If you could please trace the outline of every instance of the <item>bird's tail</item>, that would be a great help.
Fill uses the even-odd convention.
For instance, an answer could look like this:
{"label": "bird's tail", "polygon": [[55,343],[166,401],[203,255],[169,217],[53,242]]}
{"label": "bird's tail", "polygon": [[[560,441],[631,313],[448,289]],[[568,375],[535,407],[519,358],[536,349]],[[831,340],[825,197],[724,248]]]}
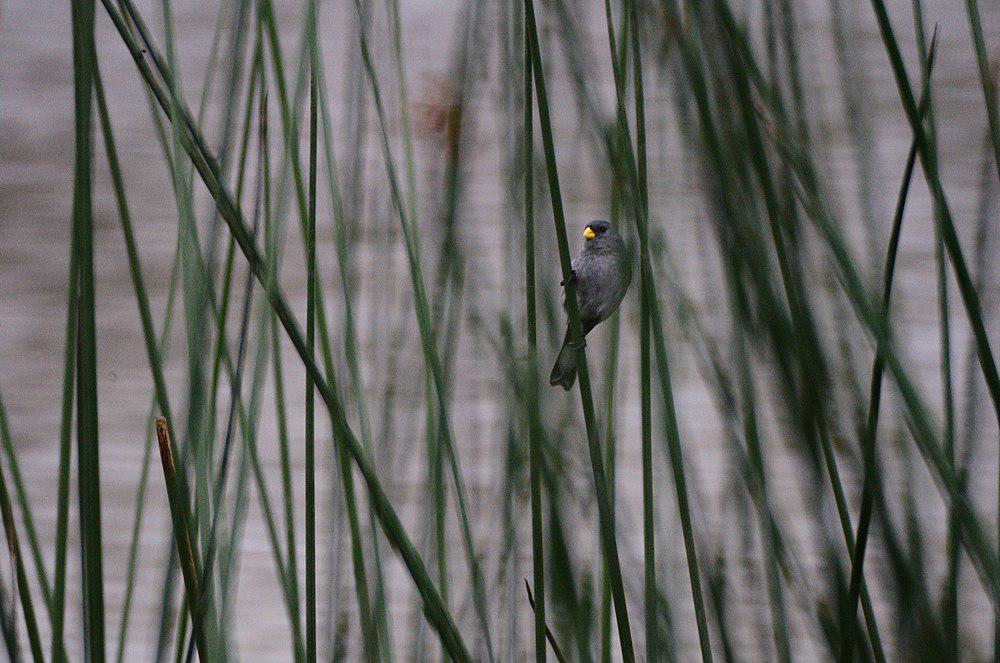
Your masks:
{"label": "bird's tail", "polygon": [[571,345],[570,332],[568,328],[566,334],[564,341],[552,370],[550,377],[550,385],[560,385],[567,391],[571,389],[576,379],[577,369],[574,349]]}

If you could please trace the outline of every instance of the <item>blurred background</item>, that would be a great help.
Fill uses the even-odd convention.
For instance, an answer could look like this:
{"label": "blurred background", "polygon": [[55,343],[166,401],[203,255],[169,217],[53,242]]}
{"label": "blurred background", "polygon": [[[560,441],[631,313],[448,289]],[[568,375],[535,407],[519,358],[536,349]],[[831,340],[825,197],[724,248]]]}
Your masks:
{"label": "blurred background", "polygon": [[[694,660],[700,650],[671,444],[670,412],[674,410],[711,650],[722,660],[836,658],[851,566],[840,510],[857,527],[864,472],[862,449],[876,342],[857,302],[880,306],[886,249],[913,135],[871,3],[855,0],[739,0],[697,10],[672,0],[600,3],[544,0],[535,5],[570,252],[578,252],[587,221],[610,218],[639,255],[608,34],[609,15],[625,65],[621,90],[635,141],[633,56],[624,8],[635,7],[642,60],[650,249],[674,403],[664,406],[659,358],[653,364],[652,501],[642,491],[638,265],[621,311],[586,339],[599,437],[612,491],[621,571],[636,647],[644,647],[643,507],[654,506],[657,651],[664,660]],[[532,610],[524,586],[532,577],[528,439],[536,404],[540,427],[548,625],[570,660],[622,657],[598,535],[599,519],[580,396],[546,384],[567,321],[558,300],[562,278],[537,110],[532,157],[538,325],[538,398],[533,396],[525,304],[524,14],[521,2],[367,1],[318,4],[317,280],[323,315],[317,363],[334,381],[350,423],[475,659],[524,660],[533,656]],[[257,284],[248,302],[247,266],[103,6],[98,2],[94,18],[97,62],[173,416],[203,547],[217,512],[219,549],[214,589],[223,650],[245,660],[297,659],[304,597],[305,371]],[[898,367],[886,373],[878,432],[873,523],[864,568],[870,616],[858,612],[857,658],[994,660],[998,426],[949,254],[940,247],[931,192],[919,160],[907,195],[889,317]],[[0,7],[0,375],[4,473],[42,641],[48,659],[60,495],[69,499],[63,642],[72,661],[84,648],[76,447],[72,445],[68,493],[58,490],[74,171],[73,43],[68,5],[7,0]],[[303,237],[308,171],[310,22],[306,2],[136,2],[240,205],[300,325],[305,324],[308,282]],[[105,651],[126,661],[175,657],[183,591],[151,417],[158,407],[97,104],[93,114],[93,234]],[[938,27],[930,112],[940,179],[993,349],[1000,341],[997,166],[968,6],[957,2],[892,0],[887,7],[915,95],[921,94],[921,49]],[[364,482],[355,470],[349,510],[328,412],[316,399],[318,643],[321,658],[358,660],[366,650],[359,604],[359,553],[381,658],[422,659],[441,655],[410,575],[371,514]],[[14,563],[6,554],[0,572],[7,653],[30,652]],[[942,475],[954,476],[985,536],[986,557],[970,554],[963,517],[950,507]],[[977,8],[993,82],[1000,57],[1000,2],[983,0]],[[789,309],[771,227],[785,238],[799,302]],[[944,471],[919,450],[919,415],[948,459]],[[754,105],[739,96],[753,69],[769,83],[788,116],[756,85]],[[224,318],[234,377],[220,359],[215,317]],[[221,509],[210,499],[224,454],[230,461]],[[261,82],[267,91],[267,141],[257,138]],[[919,408],[899,395],[899,374],[915,386]],[[703,110],[712,116],[720,153],[712,155]],[[815,334],[796,326],[795,307],[808,311]],[[764,145],[765,173],[756,170],[756,144]],[[420,319],[432,331],[431,350],[421,341]],[[844,263],[831,248],[833,236],[844,239]],[[440,385],[430,369],[430,354],[442,365]],[[864,287],[852,292],[845,264]]]}

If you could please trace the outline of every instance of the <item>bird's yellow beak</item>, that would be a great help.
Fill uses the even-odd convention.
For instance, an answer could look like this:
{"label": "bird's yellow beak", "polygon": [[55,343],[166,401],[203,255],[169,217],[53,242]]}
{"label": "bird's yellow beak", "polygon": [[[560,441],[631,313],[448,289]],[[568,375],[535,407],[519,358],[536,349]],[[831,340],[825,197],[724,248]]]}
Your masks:
{"label": "bird's yellow beak", "polygon": [[591,240],[596,236],[594,232],[589,225],[587,226],[584,231],[583,235],[586,240]]}

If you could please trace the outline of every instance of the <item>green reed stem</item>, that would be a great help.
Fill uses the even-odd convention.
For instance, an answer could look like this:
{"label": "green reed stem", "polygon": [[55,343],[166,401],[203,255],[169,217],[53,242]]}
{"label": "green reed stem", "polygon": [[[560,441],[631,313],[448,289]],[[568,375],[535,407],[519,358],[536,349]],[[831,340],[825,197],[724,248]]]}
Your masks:
{"label": "green reed stem", "polygon": [[[38,663],[44,663],[44,657],[35,614],[31,597],[29,583],[16,530],[11,501],[4,472],[0,466],[0,514],[6,534],[9,554],[15,568],[15,580],[21,604],[33,659]],[[2,426],[5,442],[9,442],[9,432],[6,425],[7,419],[6,412],[1,398],[0,400],[0,422]],[[8,652],[14,661],[16,657],[16,652],[12,650]]]}
{"label": "green reed stem", "polygon": [[79,281],[77,403],[78,479],[84,625],[84,648],[89,660],[104,660],[104,616],[97,391],[93,216],[92,210],[91,119],[94,56],[94,0],[83,0],[72,3],[74,82],[74,108],[76,141],[74,175],[73,216],[80,272]]}
{"label": "green reed stem", "polygon": [[59,435],[59,459],[56,519],[54,576],[50,617],[51,629],[51,659],[57,663],[67,660],[63,638],[64,625],[70,482],[75,371],[76,361],[78,288],[79,271],[77,254],[76,224],[71,231],[64,353],[63,361],[62,402]]}
{"label": "green reed stem", "polygon": [[[552,648],[557,661],[561,663],[565,663],[566,659],[552,632],[547,625],[543,624],[544,637],[547,639]],[[531,588],[525,579],[525,586],[530,606],[536,615],[540,607],[540,603],[538,603],[532,593]]]}
{"label": "green reed stem", "polygon": [[[980,300],[967,267],[939,174],[936,151],[924,128],[894,32],[883,0],[872,0],[881,37],[890,60],[900,97],[916,141],[919,155],[940,221],[944,242],[955,273],[964,307],[976,341],[977,353],[998,422],[1000,422],[1000,377],[985,328]],[[1000,120],[997,116],[995,101],[989,93],[989,85],[984,82],[995,154],[1000,167]],[[999,582],[1000,567],[987,574],[993,578],[993,591],[1000,591]]]}
{"label": "green reed stem", "polygon": [[[305,504],[306,524],[305,528],[306,556],[306,657],[307,663],[313,663],[317,660],[316,641],[316,521],[315,488],[315,390],[311,375],[307,373],[305,387]],[[308,233],[306,261],[307,269],[307,317],[306,328],[308,349],[311,355],[315,350],[316,273],[316,226],[317,118],[316,4],[314,0],[309,5],[312,21],[310,41],[309,129],[308,206]]]}
{"label": "green reed stem", "polygon": [[525,284],[526,322],[528,347],[528,374],[529,400],[532,406],[529,418],[528,442],[529,450],[529,467],[533,581],[536,597],[533,603],[535,646],[535,660],[539,663],[546,661],[545,586],[545,577],[541,480],[542,451],[541,446],[540,418],[538,412],[537,337],[536,283],[535,278],[534,167],[533,113],[532,108],[532,66],[529,34],[525,30],[524,41],[524,90],[523,151],[524,200]]}
{"label": "green reed stem", "polygon": [[[646,279],[647,288],[640,293],[649,308],[649,316],[664,406],[663,416],[667,434],[668,451],[677,498],[700,647],[703,660],[712,661],[711,646],[694,538],[680,436],[672,388],[666,340],[658,307],[655,284],[652,279],[648,231],[648,206],[645,176],[640,177],[640,170],[633,155],[625,107],[624,77],[621,73],[615,75],[616,91],[617,128],[623,139],[619,143],[624,152],[622,156],[627,174],[626,183],[631,184],[631,196],[640,248],[640,275]],[[641,58],[636,58],[639,74],[636,92],[636,106],[644,106],[641,85]],[[623,67],[612,49],[612,67],[616,72]],[[637,41],[632,46],[638,56]],[[630,11],[638,12],[633,3]],[[645,153],[644,143],[640,149]]]}
{"label": "green reed stem", "polygon": [[581,397],[600,520],[600,536],[605,563],[609,571],[623,661],[634,662],[634,651],[626,606],[607,481],[598,435],[585,348],[576,297],[576,290],[572,280],[572,270],[560,190],[549,111],[535,18],[533,0],[525,0],[525,28],[528,32],[538,109],[549,181],[550,195],[563,279],[566,285],[566,301],[572,342],[575,347]]}
{"label": "green reed stem", "polygon": [[[646,267],[647,263],[643,259],[640,275],[640,354],[641,442],[644,572],[644,597],[646,660],[652,663],[660,658],[657,628],[657,595],[655,561],[654,507],[655,503],[653,484],[650,331],[651,321],[650,301],[652,297],[652,275]],[[639,9],[636,2],[626,2],[627,12],[630,18],[635,105],[637,186],[644,219],[648,222],[649,205],[648,194],[644,95],[640,38],[638,17]]]}
{"label": "green reed stem", "polygon": [[[884,367],[883,353],[877,349],[871,373],[869,406],[864,439],[864,465],[865,477],[862,492],[860,513],[851,558],[851,573],[847,602],[844,606],[841,618],[841,639],[840,660],[845,662],[854,658],[853,627],[862,580],[864,559],[870,526],[876,485],[876,442]],[[896,204],[883,273],[882,314],[888,319],[896,258],[908,193],[916,159],[917,146],[915,139],[910,147]],[[928,55],[927,78],[933,66],[936,36],[932,39]],[[929,93],[921,98],[921,118],[927,112],[930,100]]]}

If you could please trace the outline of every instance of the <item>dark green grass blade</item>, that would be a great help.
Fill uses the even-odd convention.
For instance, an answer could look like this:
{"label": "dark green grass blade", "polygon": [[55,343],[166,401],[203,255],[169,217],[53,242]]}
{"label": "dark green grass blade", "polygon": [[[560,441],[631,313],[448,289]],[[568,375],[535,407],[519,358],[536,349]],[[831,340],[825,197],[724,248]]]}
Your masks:
{"label": "dark green grass blade", "polygon": [[[864,559],[871,519],[875,488],[875,464],[876,442],[884,364],[881,352],[876,351],[871,374],[870,395],[864,442],[864,466],[865,476],[854,548],[851,555],[851,574],[847,602],[844,606],[840,624],[841,642],[840,661],[848,661],[854,657],[853,628],[863,574]],[[897,199],[883,271],[882,312],[888,319],[896,258],[908,193],[916,159],[916,142],[913,141],[907,158]],[[932,39],[928,57],[928,77],[933,66],[935,39]],[[921,99],[921,117],[925,113],[929,104],[929,96]]]}
{"label": "dark green grass blade", "polygon": [[[288,159],[291,163],[296,200],[298,207],[306,253],[309,252],[308,206],[303,186],[295,120],[290,108],[281,57],[276,24],[270,2],[263,2],[260,6],[260,16],[266,29],[277,86],[282,125]],[[341,472],[341,479],[344,485],[345,499],[348,504],[347,514],[351,524],[352,548],[357,600],[364,632],[371,634],[372,630],[368,626],[371,621],[366,576],[360,543],[354,540],[361,534],[357,522],[357,509],[353,506],[354,500],[353,478],[350,472]],[[324,306],[315,307],[316,323],[314,329],[318,328],[320,345],[327,374],[331,382],[331,389],[335,390],[332,353],[326,325]],[[314,12],[310,12],[305,23],[304,56],[315,47],[315,39],[310,38],[315,18]],[[317,269],[311,287],[316,288],[316,299],[322,302],[321,278]],[[341,448],[337,452],[343,467],[346,452]],[[310,63],[316,59],[309,55]]]}
{"label": "dark green grass blade", "polygon": [[38,584],[42,591],[42,603],[48,610],[50,620],[52,616],[52,594],[42,555],[42,550],[38,543],[38,535],[35,530],[35,521],[32,516],[31,505],[28,501],[28,494],[24,487],[24,479],[21,474],[21,469],[18,463],[6,411],[0,398],[0,440],[14,486],[14,493],[20,506],[21,520],[24,524],[25,537],[28,541],[28,547],[31,552],[31,560],[35,567],[35,572],[38,579]]}
{"label": "dark green grass blade", "polygon": [[[655,558],[654,509],[655,502],[653,483],[651,383],[650,331],[651,319],[650,303],[652,274],[646,269],[647,261],[643,260],[640,275],[640,352],[641,444],[643,520],[645,637],[646,643],[646,660],[652,663],[660,658],[660,648],[657,641],[656,574]],[[648,220],[649,203],[648,198],[645,117],[641,51],[637,2],[626,2],[626,8],[630,18],[635,104],[637,187],[644,218]]]}
{"label": "dark green grass blade", "polygon": [[[952,341],[949,300],[949,290],[946,251],[942,240],[940,219],[935,215],[935,265],[938,300],[938,322],[940,343],[939,362],[942,384],[942,398],[944,405],[943,449],[945,454],[958,473],[960,483],[964,483],[963,472],[958,464],[955,447],[955,405],[952,364]],[[947,540],[948,571],[942,588],[941,607],[943,628],[948,655],[957,660],[959,655],[958,592],[958,579],[960,558],[959,523],[955,508],[950,506]],[[917,49],[920,57],[922,79],[926,80],[930,75],[932,62],[925,32],[922,4],[920,0],[913,0],[912,5]],[[937,150],[937,138],[932,105],[928,101],[927,120],[929,138]],[[936,41],[937,29],[936,23],[930,46]],[[929,86],[925,94],[928,100],[932,99]],[[976,290],[982,292],[981,286],[977,282]]]}
{"label": "dark green grass blade", "polygon": [[94,85],[100,122],[120,220],[127,253],[131,278],[139,311],[148,360],[154,381],[155,398],[160,411],[166,418],[172,415],[162,367],[162,363],[140,265],[137,245],[135,240],[119,161],[99,70],[95,66],[94,73]]}
{"label": "dark green grass blade", "polygon": [[[991,548],[967,498],[960,489],[957,478],[939,446],[925,405],[916,390],[915,385],[905,370],[880,312],[871,300],[851,259],[847,246],[818,190],[815,173],[798,148],[789,141],[788,134],[779,127],[771,125],[768,129],[782,158],[797,178],[795,192],[805,212],[820,234],[836,264],[842,288],[856,315],[876,340],[883,344],[886,363],[898,386],[909,416],[907,422],[917,446],[941,489],[957,507],[965,534],[962,538],[963,545],[969,552],[981,581],[988,587],[996,587],[1000,582],[996,552]],[[758,72],[752,70],[750,74],[755,86],[763,90],[765,99],[773,99]],[[784,111],[779,107],[774,109],[779,118],[784,117]],[[948,256],[956,262],[950,248]],[[918,157],[921,143],[918,136]],[[977,342],[977,352],[983,347]],[[946,244],[948,234],[945,227]]]}
{"label": "dark green grass blade", "polygon": [[[213,588],[215,563],[219,544],[217,532],[222,512],[231,459],[235,420],[238,409],[237,405],[242,399],[243,379],[249,330],[249,321],[253,298],[253,275],[248,272],[245,283],[242,309],[240,315],[235,372],[232,376],[230,401],[219,467],[212,491],[212,515],[202,563],[201,587]],[[263,167],[266,148],[266,94],[262,91],[260,96],[258,169]],[[252,232],[256,239],[260,222],[262,203],[262,188],[266,179],[261,169],[257,175],[254,197]],[[259,42],[255,53],[255,65],[247,105],[246,124],[250,123],[251,110],[254,105],[254,83],[263,77],[261,73]],[[217,317],[218,337],[218,356],[227,353],[224,330],[226,317],[225,304]],[[241,156],[237,191],[241,191],[245,169],[247,143],[243,142],[244,151]],[[208,599],[209,591],[203,591],[200,597],[199,613],[205,615],[209,606]],[[286,577],[285,594],[296,598],[294,586]],[[191,661],[193,654],[193,642],[188,641],[187,660]],[[229,291],[227,281],[226,296]]]}
{"label": "dark green grass blade", "polygon": [[[547,639],[553,650],[555,657],[561,663],[565,663],[566,659],[551,630],[543,622],[543,637]],[[525,579],[525,588],[532,611],[537,614],[539,606],[535,598],[532,594],[531,587]],[[544,653],[543,658],[544,661]]]}
{"label": "dark green grass blade", "polygon": [[34,523],[34,519],[15,450],[9,425],[2,399],[0,399],[0,441],[9,469],[21,515],[29,548],[42,594],[42,603],[49,611],[51,616],[52,595]]}
{"label": "dark green grass blade", "polygon": [[60,416],[59,443],[59,461],[56,516],[55,553],[52,600],[50,616],[51,632],[51,655],[53,662],[66,660],[63,638],[65,607],[66,576],[72,436],[76,350],[78,292],[78,278],[77,241],[72,235],[76,228],[75,223],[71,232],[64,354],[63,361],[62,404]]}
{"label": "dark green grass blade", "polygon": [[[648,308],[664,406],[663,417],[667,435],[668,449],[677,497],[700,646],[703,659],[709,662],[712,658],[711,647],[690,513],[690,509],[679,429],[672,390],[666,341],[658,308],[656,290],[652,279],[648,235],[648,206],[645,177],[645,165],[638,165],[633,154],[626,113],[622,74],[616,72],[617,126],[622,138],[619,142],[625,152],[620,158],[624,163],[633,203],[633,212],[640,244],[640,275],[645,274],[646,288],[639,293]],[[641,74],[637,79],[637,107],[642,105]],[[624,66],[615,56],[612,49],[612,67],[617,72]],[[634,49],[641,68],[637,42]],[[645,151],[644,138],[637,150]],[[632,11],[638,11],[633,4]]]}
{"label": "dark green grass blade", "polygon": [[[938,171],[937,155],[921,121],[917,105],[885,5],[882,0],[872,0],[881,37],[890,60],[902,104],[918,146],[918,151],[940,222],[944,242],[955,273],[964,307],[975,338],[980,363],[998,422],[1000,422],[1000,377],[985,328],[979,296],[974,286],[967,267]],[[988,108],[992,108],[990,121],[995,153],[1000,167],[1000,126],[994,100],[991,106],[987,100]],[[993,578],[993,593],[1000,591],[998,576],[1000,569],[995,569],[988,574]],[[984,83],[989,101],[989,86]]]}
{"label": "dark green grass blade", "polygon": [[12,602],[7,599],[9,594],[6,582],[0,576],[0,610],[0,631],[3,635],[5,650],[12,661],[19,660],[21,654],[17,634],[17,627],[15,613]]}
{"label": "dark green grass blade", "polygon": [[[151,400],[146,418],[147,432],[136,494],[136,506],[132,524],[131,538],[129,548],[124,597],[118,631],[116,661],[122,663],[125,659],[125,649],[131,615],[137,570],[141,529],[145,510],[147,487],[152,456],[153,441],[155,437],[154,424],[158,402],[155,394]],[[160,358],[165,358],[167,352],[179,279],[179,252],[175,244],[174,254],[169,281],[167,299],[163,321],[159,337],[158,350]]]}
{"label": "dark green grass blade", "polygon": [[92,0],[72,3],[73,28],[74,106],[76,144],[74,173],[73,215],[80,272],[80,296],[78,314],[77,433],[81,560],[85,650],[89,659],[97,661],[104,659],[104,617],[97,393],[96,325],[95,321],[91,153],[91,114],[94,55],[94,4]]}
{"label": "dark green grass blade", "polygon": [[[306,659],[308,663],[315,663],[317,658],[316,641],[316,516],[315,493],[315,391],[312,376],[307,373],[305,383],[305,524],[306,628]],[[307,269],[307,320],[306,324],[307,346],[311,355],[315,351],[316,281],[316,208],[317,178],[317,98],[316,1],[309,2],[312,29],[309,34],[310,50],[308,201],[308,232],[306,261]],[[368,652],[369,657],[376,656],[377,648]]]}
{"label": "dark green grass blade", "polygon": [[[317,57],[319,110],[323,125],[324,157],[326,164],[327,182],[333,210],[333,218],[337,252],[337,262],[341,288],[345,331],[344,338],[344,347],[358,414],[362,445],[370,455],[374,448],[364,383],[358,358],[359,345],[352,299],[352,290],[350,262],[344,204],[339,184],[332,134],[321,55]],[[380,653],[384,660],[391,661],[391,638],[377,522],[374,513],[369,509],[370,532],[375,574],[375,585],[373,613],[378,630],[371,642],[377,641],[381,647]],[[390,406],[387,399],[385,406]]]}
{"label": "dark green grass blade", "polygon": [[561,198],[547,98],[532,0],[525,0],[526,30],[529,34],[538,110],[549,179],[550,196],[563,276],[566,287],[567,310],[570,322],[571,336],[576,347],[576,356],[581,396],[600,520],[600,535],[605,563],[608,567],[623,659],[627,661],[634,661],[634,652],[625,599],[608,489],[607,479],[599,443],[588,369],[574,286],[571,279],[572,269]]}
{"label": "dark green grass blade", "polygon": [[[997,80],[996,71],[991,72],[983,32],[982,23],[977,0],[966,0],[966,5],[986,109],[989,127],[989,135],[992,146],[996,173],[1000,178],[1000,111],[998,111]],[[994,605],[994,660],[1000,653],[1000,608]],[[1000,533],[1000,477],[998,477],[997,500],[998,505],[997,528]],[[998,418],[1000,422],[1000,411],[993,385],[988,385],[993,399]],[[977,344],[982,346],[977,329]],[[994,603],[998,599],[994,594]]]}
{"label": "dark green grass blade", "polygon": [[[286,603],[289,607],[293,637],[294,651],[301,649],[301,639],[298,626],[297,607],[293,599],[294,587],[289,583],[275,543],[273,521],[269,501],[259,473],[254,472],[258,479],[258,490],[262,509],[269,526],[268,530],[279,578],[282,584]],[[191,279],[195,283],[209,283],[207,276],[207,270],[201,258],[200,250],[193,248],[185,253],[189,258],[189,267],[192,271]],[[150,47],[152,53],[151,57],[159,64],[163,61],[157,50],[152,48],[145,25],[128,0],[123,0],[122,4],[128,9],[131,18],[139,33]],[[226,349],[227,345],[224,339],[220,339],[219,347],[225,359],[225,366],[232,384],[238,384],[239,370],[234,370],[232,361]],[[244,432],[244,442],[252,441],[247,432],[249,426],[246,414],[241,400],[237,398],[237,407],[240,417],[241,428]],[[182,209],[189,207],[188,196],[182,189],[181,183],[175,181],[175,188],[179,203]],[[186,482],[183,474],[178,474],[181,492],[186,493]],[[212,617],[213,605],[208,603],[208,625],[212,626],[215,621]],[[214,295],[212,289],[208,288],[207,295],[213,308],[215,308]],[[170,602],[167,594],[164,594],[164,618],[167,619],[166,609]],[[207,492],[203,486],[201,497],[203,503],[208,502]],[[208,482],[207,472],[203,471],[202,484]],[[168,72],[164,71],[164,79],[168,82],[172,81]],[[222,320],[220,312],[213,317],[217,322]],[[256,466],[257,459],[256,454],[250,454]],[[225,336],[224,328],[220,327],[219,334]],[[197,247],[196,236],[190,243]],[[187,234],[192,237],[195,233],[192,229]],[[217,488],[222,486],[222,481],[217,482]],[[210,548],[206,551],[214,554],[214,550]],[[171,169],[176,173],[179,169],[175,167]],[[191,228],[190,220],[186,227]],[[233,391],[234,395],[238,393],[237,389]],[[179,103],[178,108],[184,107]],[[160,629],[163,634],[167,631]],[[205,464],[198,464],[203,468]],[[200,424],[200,418],[196,421]],[[168,572],[168,581],[170,576]]]}
{"label": "dark green grass blade", "polygon": [[532,90],[532,63],[529,37],[525,30],[523,51],[524,67],[523,171],[524,183],[525,301],[528,350],[528,378],[531,391],[528,436],[533,580],[536,598],[533,602],[535,660],[540,663],[546,660],[546,647],[547,627],[545,621],[545,576],[541,481],[541,459],[540,418],[538,408],[537,333],[536,287],[535,283],[534,174],[534,156]]}
{"label": "dark green grass blade", "polygon": [[[7,541],[8,552],[15,569],[15,580],[21,604],[33,659],[38,663],[44,663],[44,657],[26,571],[16,530],[11,500],[7,486],[6,475],[0,466],[0,512]],[[6,433],[6,411],[0,399],[0,420],[3,424],[4,436],[9,437]],[[13,660],[15,654],[11,653]]]}
{"label": "dark green grass blade", "polygon": [[965,0],[969,23],[986,110],[989,127],[989,131],[997,173],[1000,177],[1000,113],[998,109],[996,73],[991,71],[983,32],[982,21],[978,5],[978,0]]}

